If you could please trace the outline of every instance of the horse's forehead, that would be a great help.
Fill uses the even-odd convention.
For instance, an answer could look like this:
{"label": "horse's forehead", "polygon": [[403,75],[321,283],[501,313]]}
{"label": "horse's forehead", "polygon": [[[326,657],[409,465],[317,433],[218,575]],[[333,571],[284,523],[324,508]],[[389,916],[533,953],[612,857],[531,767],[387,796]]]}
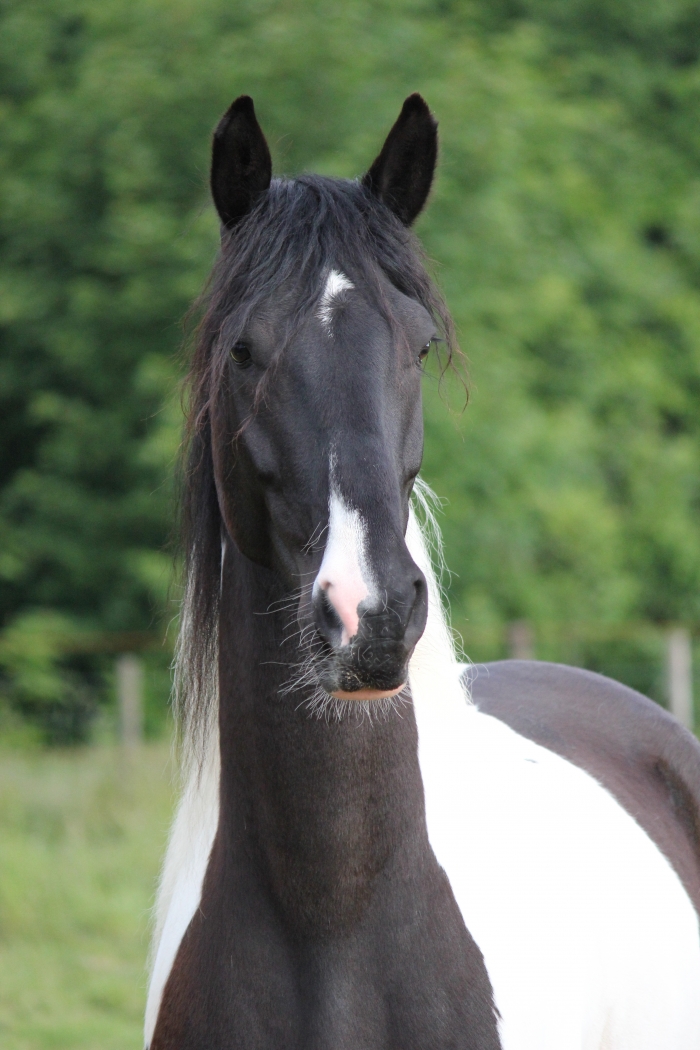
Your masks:
{"label": "horse's forehead", "polygon": [[[400,291],[385,275],[369,277],[360,273],[357,277],[341,265],[334,265],[317,275],[314,288],[310,290],[309,301],[314,304],[304,318],[306,322],[319,320],[326,331],[332,326],[332,320],[337,307],[343,305],[360,307],[364,318],[374,312],[379,320],[383,313],[379,300],[388,305],[395,320],[407,325],[431,323],[430,315],[421,303]],[[295,282],[288,282],[278,287],[266,300],[260,303],[250,319],[247,327],[257,335],[274,339],[277,331],[295,314],[301,296],[306,298],[309,292]]]}
{"label": "horse's forehead", "polygon": [[354,347],[361,348],[364,353],[352,360],[367,360],[367,354],[382,353],[381,347],[394,342],[399,332],[398,343],[417,350],[435,335],[435,323],[428,311],[421,303],[398,290],[387,278],[381,276],[379,288],[337,266],[326,270],[317,278],[317,287],[301,317],[294,321],[299,295],[298,288],[282,288],[258,307],[248,319],[243,336],[253,344],[258,361],[265,367],[278,360],[277,383],[286,373],[320,377],[326,366],[332,366],[338,354],[345,362],[347,352]]}
{"label": "horse's forehead", "polygon": [[355,291],[355,287],[351,280],[339,269],[331,269],[325,278],[316,311],[316,315],[327,332],[332,333],[334,313],[337,307],[351,292]]}

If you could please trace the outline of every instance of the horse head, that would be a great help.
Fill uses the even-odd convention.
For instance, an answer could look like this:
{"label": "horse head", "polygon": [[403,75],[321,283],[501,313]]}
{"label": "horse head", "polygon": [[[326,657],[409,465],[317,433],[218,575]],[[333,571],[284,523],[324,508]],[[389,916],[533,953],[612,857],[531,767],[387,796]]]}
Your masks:
{"label": "horse head", "polygon": [[220,121],[214,136],[211,178],[212,195],[221,221],[222,241],[194,368],[195,456],[208,455],[223,534],[247,558],[281,577],[294,612],[306,658],[305,672],[325,693],[343,699],[369,700],[398,694],[406,682],[408,661],[427,621],[427,586],[405,543],[411,493],[422,459],[421,373],[432,343],[451,332],[447,311],[425,271],[419,247],[409,229],[430,193],[437,153],[437,125],[421,97],[409,96],[377,159],[359,182],[304,175],[294,179],[272,179],[270,153],[249,97],[238,98]]}

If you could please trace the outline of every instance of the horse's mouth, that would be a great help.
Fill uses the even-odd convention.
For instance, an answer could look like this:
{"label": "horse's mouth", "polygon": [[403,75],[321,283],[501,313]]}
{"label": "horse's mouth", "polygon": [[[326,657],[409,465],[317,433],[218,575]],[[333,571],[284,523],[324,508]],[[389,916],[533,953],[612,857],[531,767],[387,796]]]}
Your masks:
{"label": "horse's mouth", "polygon": [[385,691],[376,689],[362,689],[352,692],[346,692],[337,690],[330,694],[337,699],[344,700],[367,701],[371,701],[391,698],[398,695],[407,686],[405,681],[402,685],[395,689],[389,691]]}
{"label": "horse's mouth", "polygon": [[319,683],[325,692],[340,699],[367,701],[386,698],[396,695],[405,687],[407,681],[409,653],[401,642],[390,640],[369,642],[358,638],[341,649],[328,651],[319,668]]}

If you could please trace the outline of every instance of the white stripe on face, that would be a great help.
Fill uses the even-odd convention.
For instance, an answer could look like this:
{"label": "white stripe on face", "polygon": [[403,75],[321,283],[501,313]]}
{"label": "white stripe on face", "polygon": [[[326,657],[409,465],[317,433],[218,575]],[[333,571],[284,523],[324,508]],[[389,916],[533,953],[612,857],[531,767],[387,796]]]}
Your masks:
{"label": "white stripe on face", "polygon": [[317,311],[317,316],[326,330],[330,333],[333,317],[334,301],[344,291],[353,289],[354,285],[341,271],[331,270],[327,278],[323,293],[322,293]]}
{"label": "white stripe on face", "polygon": [[357,633],[359,625],[358,606],[373,594],[375,590],[366,550],[366,525],[358,511],[349,507],[332,483],[329,501],[329,516],[328,537],[322,563],[313,587],[314,595],[323,590],[342,623],[341,645],[346,645]]}

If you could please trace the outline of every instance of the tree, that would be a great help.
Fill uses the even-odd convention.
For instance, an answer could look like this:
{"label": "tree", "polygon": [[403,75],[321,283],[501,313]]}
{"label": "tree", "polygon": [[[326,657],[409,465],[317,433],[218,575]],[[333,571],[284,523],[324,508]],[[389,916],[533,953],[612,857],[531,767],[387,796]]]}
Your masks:
{"label": "tree", "polygon": [[[448,413],[433,382],[427,381],[426,477],[447,500],[444,520],[456,623],[499,624],[516,617],[549,622],[699,619],[700,240],[697,113],[699,4],[691,3],[528,2],[385,0],[379,4],[188,0],[7,0],[0,11],[0,95],[4,132],[0,146],[0,403],[0,618],[16,644],[18,625],[59,614],[66,630],[146,631],[165,616],[170,557],[165,548],[173,517],[171,477],[179,439],[179,323],[199,291],[216,248],[217,226],[205,189],[210,129],[235,94],[251,92],[271,143],[277,171],[314,170],[353,177],[365,169],[406,94],[421,89],[441,120],[442,166],[431,207],[418,228],[438,268],[470,362],[473,398],[465,416]],[[5,661],[10,692],[19,672]]]}

